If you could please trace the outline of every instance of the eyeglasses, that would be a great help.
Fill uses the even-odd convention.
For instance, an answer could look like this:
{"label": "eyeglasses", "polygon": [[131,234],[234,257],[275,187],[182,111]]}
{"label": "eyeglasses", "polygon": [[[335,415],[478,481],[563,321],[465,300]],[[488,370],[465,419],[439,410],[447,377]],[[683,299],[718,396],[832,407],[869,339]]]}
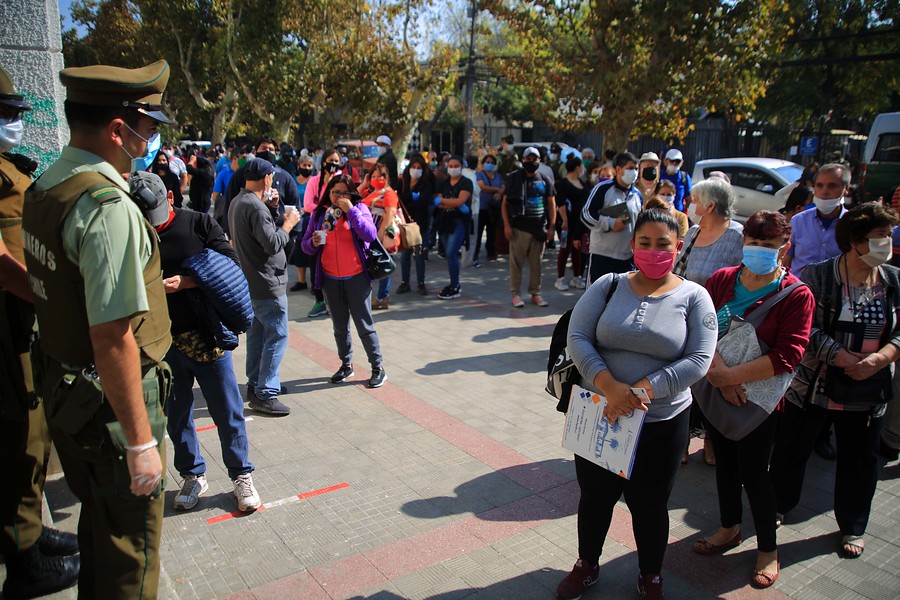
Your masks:
{"label": "eyeglasses", "polygon": [[343,198],[349,199],[351,197],[351,193],[348,191],[341,191],[333,189],[330,192],[330,193],[332,197]]}
{"label": "eyeglasses", "polygon": [[680,159],[672,159],[669,161],[675,164],[680,164],[684,161]]}

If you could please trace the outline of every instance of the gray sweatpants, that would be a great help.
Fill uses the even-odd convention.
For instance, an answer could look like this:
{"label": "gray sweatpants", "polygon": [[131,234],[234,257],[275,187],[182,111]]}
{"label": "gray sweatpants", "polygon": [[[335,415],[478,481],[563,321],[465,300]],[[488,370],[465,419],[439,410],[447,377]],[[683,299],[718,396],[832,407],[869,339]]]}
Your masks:
{"label": "gray sweatpants", "polygon": [[372,286],[365,274],[361,273],[349,279],[336,279],[323,275],[322,280],[322,287],[328,309],[332,319],[334,335],[339,357],[344,365],[352,365],[352,356],[351,335],[349,322],[352,317],[359,337],[367,354],[372,369],[380,369],[382,365],[382,357],[371,309],[371,300]]}

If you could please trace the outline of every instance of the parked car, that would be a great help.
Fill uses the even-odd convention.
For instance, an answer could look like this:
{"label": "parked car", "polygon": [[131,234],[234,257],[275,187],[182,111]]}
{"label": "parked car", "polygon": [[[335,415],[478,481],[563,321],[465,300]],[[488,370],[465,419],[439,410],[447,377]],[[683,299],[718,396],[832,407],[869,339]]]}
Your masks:
{"label": "parked car", "polygon": [[783,203],[776,199],[774,195],[778,190],[799,179],[803,171],[803,166],[789,161],[766,158],[724,158],[703,160],[696,163],[693,175],[693,183],[708,179],[711,172],[718,171],[726,173],[730,178],[737,197],[735,209],[737,220],[744,221],[755,212],[759,210],[778,210],[783,207]]}
{"label": "parked car", "polygon": [[374,141],[368,140],[363,141],[358,139],[344,139],[336,142],[335,147],[339,147],[343,146],[347,148],[348,162],[354,169],[359,171],[361,178],[366,173],[372,169],[379,156],[378,153],[377,145]]}
{"label": "parked car", "polygon": [[859,198],[863,201],[875,200],[879,197],[883,197],[886,203],[890,202],[894,190],[900,183],[900,112],[879,114],[872,125],[865,148],[859,180]]}

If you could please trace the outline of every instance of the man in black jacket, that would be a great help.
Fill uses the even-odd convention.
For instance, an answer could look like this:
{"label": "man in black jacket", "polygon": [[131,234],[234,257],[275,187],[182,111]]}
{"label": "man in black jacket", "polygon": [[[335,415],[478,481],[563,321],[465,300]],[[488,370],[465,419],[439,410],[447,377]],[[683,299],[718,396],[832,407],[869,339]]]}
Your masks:
{"label": "man in black jacket", "polygon": [[165,218],[157,219],[148,216],[159,234],[162,268],[171,324],[173,343],[165,359],[173,370],[172,394],[166,403],[167,431],[174,445],[174,464],[184,482],[174,499],[174,509],[188,510],[196,506],[200,496],[208,490],[205,460],[201,453],[193,418],[193,383],[196,379],[205,398],[221,444],[224,463],[233,482],[238,509],[243,512],[252,512],[262,504],[252,481],[253,464],[249,461],[249,447],[243,413],[243,403],[233,367],[231,352],[216,347],[212,334],[199,316],[198,305],[209,301],[191,276],[185,274],[182,265],[186,259],[209,248],[238,263],[237,255],[214,219],[207,214],[172,207],[173,193],[167,191],[158,177],[149,173],[134,173],[129,182],[133,196],[140,196],[143,188],[159,199],[165,199],[161,206],[169,208]]}

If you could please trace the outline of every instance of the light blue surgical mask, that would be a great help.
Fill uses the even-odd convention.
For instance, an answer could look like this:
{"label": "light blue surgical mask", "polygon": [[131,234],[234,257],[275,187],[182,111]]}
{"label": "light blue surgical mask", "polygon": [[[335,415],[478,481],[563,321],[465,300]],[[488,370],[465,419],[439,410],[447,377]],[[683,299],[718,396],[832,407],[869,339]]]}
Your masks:
{"label": "light blue surgical mask", "polygon": [[134,157],[121,145],[122,150],[132,159],[131,172],[135,172],[150,169],[161,146],[161,140],[159,132],[155,133],[148,139],[141,136],[129,126],[125,124],[129,131],[147,143],[147,150],[144,156],[140,157]]}
{"label": "light blue surgical mask", "polygon": [[494,171],[496,167],[497,166],[493,163],[484,163],[483,168],[486,172],[490,173]]}
{"label": "light blue surgical mask", "polygon": [[21,143],[24,127],[20,116],[13,119],[0,119],[0,152],[6,152]]}
{"label": "light blue surgical mask", "polygon": [[745,246],[743,248],[743,257],[742,262],[749,270],[758,275],[765,275],[771,273],[779,267],[778,255],[781,248],[770,248],[758,246]]}

